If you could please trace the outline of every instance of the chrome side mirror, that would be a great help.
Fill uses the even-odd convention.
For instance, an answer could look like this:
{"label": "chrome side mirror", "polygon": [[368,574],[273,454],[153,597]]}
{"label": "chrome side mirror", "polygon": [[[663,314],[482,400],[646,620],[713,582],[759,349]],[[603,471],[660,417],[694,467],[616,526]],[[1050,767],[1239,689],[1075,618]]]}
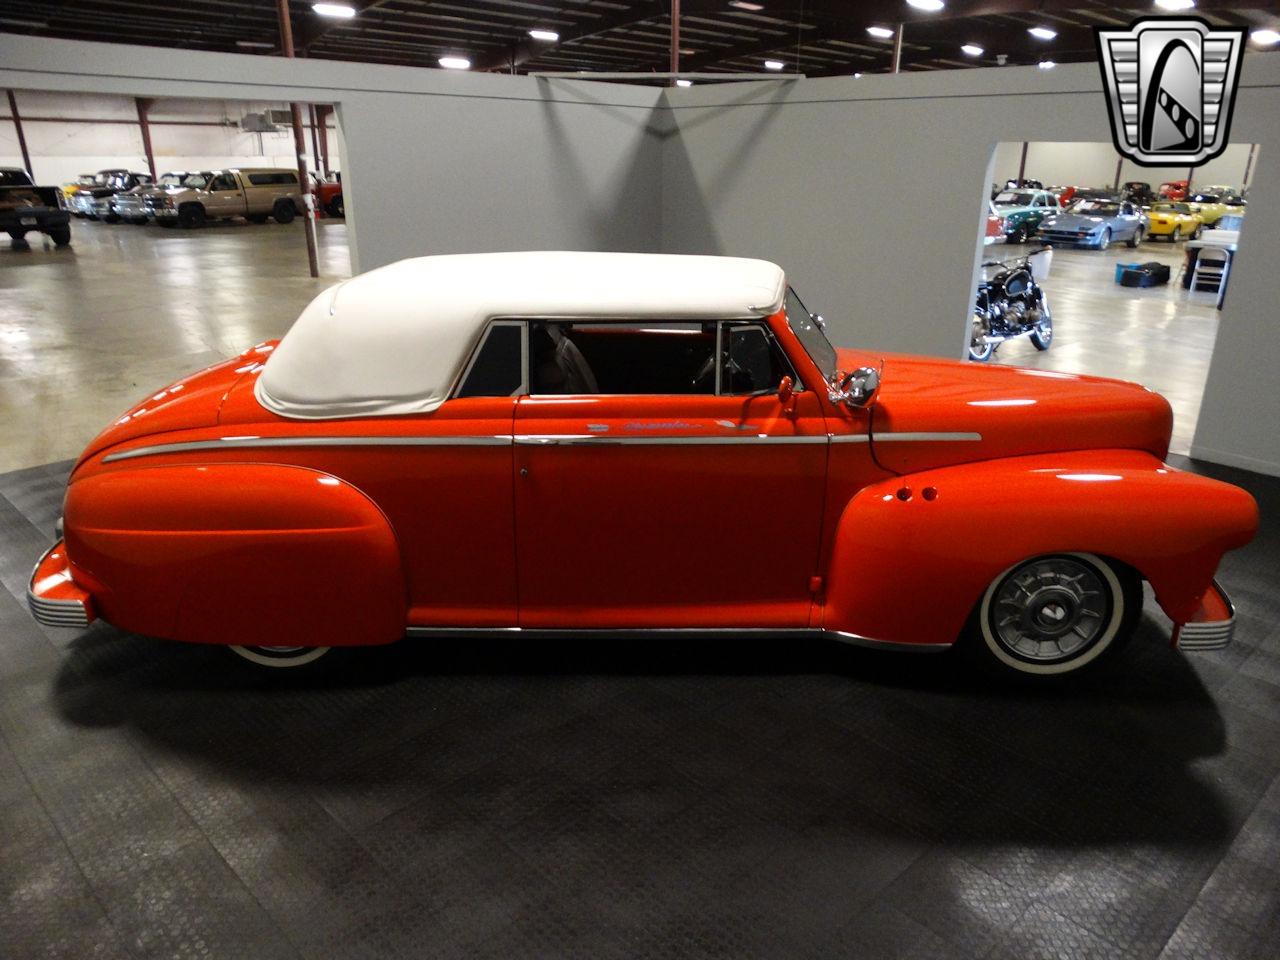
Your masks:
{"label": "chrome side mirror", "polygon": [[829,399],[834,403],[843,403],[853,406],[862,406],[869,402],[879,386],[879,372],[873,367],[862,367],[844,375],[829,385]]}

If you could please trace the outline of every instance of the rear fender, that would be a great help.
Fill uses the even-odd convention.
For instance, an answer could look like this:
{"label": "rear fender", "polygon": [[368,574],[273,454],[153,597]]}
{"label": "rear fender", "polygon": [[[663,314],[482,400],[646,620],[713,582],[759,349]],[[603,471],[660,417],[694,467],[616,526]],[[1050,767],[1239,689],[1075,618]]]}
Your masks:
{"label": "rear fender", "polygon": [[403,635],[407,610],[404,578],[396,537],[382,512],[358,488],[323,473],[299,467],[265,464],[215,463],[154,467],[106,472],[74,480],[67,490],[64,528],[73,579],[90,592],[98,615],[124,629],[183,641],[251,645],[360,645],[392,642]]}
{"label": "rear fender", "polygon": [[1249,542],[1258,526],[1257,508],[1252,496],[1237,487],[1171,468],[1147,453],[1126,450],[1048,454],[975,463],[923,471],[863,488],[845,507],[834,538],[824,609],[823,627],[881,640],[913,644],[954,642],[983,591],[999,574],[1022,560],[1045,553],[1084,552],[1111,557],[1133,567],[1151,583],[1161,607],[1177,625],[1193,617],[1224,553]]}

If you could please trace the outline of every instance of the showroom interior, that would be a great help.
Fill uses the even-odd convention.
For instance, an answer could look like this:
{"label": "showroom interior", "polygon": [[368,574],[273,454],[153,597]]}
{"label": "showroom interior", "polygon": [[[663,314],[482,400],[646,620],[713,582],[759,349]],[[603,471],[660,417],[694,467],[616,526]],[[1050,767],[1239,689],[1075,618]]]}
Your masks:
{"label": "showroom interior", "polygon": [[[1280,3],[1206,0],[896,0],[858,5],[826,0],[356,0],[328,5],[288,0],[46,3],[20,0],[0,10],[0,197],[46,198],[0,247],[0,952],[13,957],[1026,957],[1271,958],[1280,939],[1280,408],[1277,398],[1280,203]],[[227,362],[254,377],[306,309],[343,319],[337,305],[406,258],[521,251],[729,256],[776,263],[834,346],[885,359],[863,402],[873,425],[842,447],[872,455],[877,399],[902,398],[903,353],[949,364],[919,366],[921,403],[956,399],[966,417],[896,428],[905,439],[1049,432],[1107,425],[1078,374],[1131,381],[1166,398],[1172,419],[1159,478],[1108,499],[1118,528],[1219,544],[1205,576],[1229,606],[1235,635],[1222,650],[1171,643],[1170,597],[1138,578],[1133,640],[1094,668],[1044,684],[991,676],[957,648],[919,656],[834,641],[835,631],[730,631],[412,628],[401,642],[341,650],[291,671],[264,668],[219,648],[246,640],[187,643],[97,620],[75,628],[41,621],[32,590],[73,520],[72,482],[112,430],[130,430],[196,371]],[[1241,61],[1220,149],[1201,161],[1143,165],[1118,151],[1094,30],[1126,31],[1138,18],[1178,16],[1238,36]],[[988,541],[1091,524],[1089,500],[1033,503],[999,477],[1011,452],[973,452],[995,479],[967,499],[966,539],[918,556],[955,556],[954,579],[924,564],[892,566],[900,544],[853,531],[851,580],[875,585],[903,622],[946,599]],[[661,509],[623,498],[640,480],[618,476],[611,509],[640,520],[632,542],[587,515],[593,483],[563,481],[579,503],[537,530],[579,535],[597,563],[551,551],[548,571],[634,566]],[[1216,534],[1160,492],[1170,474],[1246,491],[1257,505],[1257,535]],[[148,524],[205,495],[194,473],[154,508],[139,491],[173,465],[129,474],[160,447],[134,447],[109,471],[134,504],[115,525]],[[1099,431],[1033,465],[1069,477],[1107,488],[1137,451]],[[217,465],[265,457],[249,408],[265,402],[260,390],[226,387],[212,417],[236,425]],[[451,475],[457,505],[430,504],[408,473],[387,486],[429,514],[472,511],[490,480]],[[801,539],[749,538],[744,510],[736,563],[780,569]],[[911,480],[909,443],[889,443],[906,459],[897,500],[946,507],[945,469]],[[262,597],[288,603],[308,571],[261,556]],[[780,465],[727,481],[781,500],[801,496]],[[464,592],[471,546],[463,534],[428,542]],[[285,496],[283,483],[223,489],[220,509]],[[304,599],[372,611],[357,581]],[[417,309],[429,329],[432,291],[399,286],[394,309]],[[677,568],[697,551],[676,534],[654,553]],[[774,465],[819,448],[794,437],[768,451]],[[506,456],[518,491],[521,435],[508,421]],[[691,410],[670,405],[647,429],[684,427]],[[458,267],[478,300],[505,283]],[[999,395],[960,393],[986,377],[1026,392]],[[559,315],[544,309],[524,335],[525,388],[536,325]],[[335,383],[362,358],[330,352]],[[605,283],[583,261],[582,289],[609,295]],[[317,572],[348,562],[336,551],[314,561]],[[820,401],[795,365],[797,397]]]}

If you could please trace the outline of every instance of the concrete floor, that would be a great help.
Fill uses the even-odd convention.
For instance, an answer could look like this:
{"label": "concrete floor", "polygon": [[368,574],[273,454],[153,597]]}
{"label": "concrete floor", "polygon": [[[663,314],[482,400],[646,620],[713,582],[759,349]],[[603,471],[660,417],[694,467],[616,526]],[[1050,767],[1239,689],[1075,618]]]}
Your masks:
{"label": "concrete floor", "polygon": [[[189,231],[75,221],[73,246],[60,251],[36,241],[27,249],[0,245],[0,421],[0,472],[74,457],[105,423],[149,391],[262,340],[282,335],[313,295],[350,273],[345,223],[320,221],[321,279],[307,277],[302,226],[232,222]],[[1177,269],[1182,248],[1149,242],[1136,251],[1120,246],[1106,252],[1058,250],[1046,288],[1056,318],[1053,349],[1040,354],[1025,339],[1002,346],[997,362],[1118,377],[1142,382],[1167,396],[1175,408],[1174,452],[1188,453],[1219,318],[1209,294],[1189,296],[1176,285],[1142,291],[1120,287],[1113,282],[1114,263],[1163,259]],[[987,252],[993,259],[1014,256],[1030,248],[995,246]],[[39,418],[25,417],[26,410],[39,410]]]}
{"label": "concrete floor", "polygon": [[75,220],[71,247],[58,250],[31,233],[29,249],[0,242],[0,432],[0,472],[75,456],[104,425],[151,390],[286,331],[303,307],[324,288],[350,275],[346,228],[342,220],[322,220],[318,229],[321,278],[308,277],[302,221],[285,226],[229,221],[192,231]]}

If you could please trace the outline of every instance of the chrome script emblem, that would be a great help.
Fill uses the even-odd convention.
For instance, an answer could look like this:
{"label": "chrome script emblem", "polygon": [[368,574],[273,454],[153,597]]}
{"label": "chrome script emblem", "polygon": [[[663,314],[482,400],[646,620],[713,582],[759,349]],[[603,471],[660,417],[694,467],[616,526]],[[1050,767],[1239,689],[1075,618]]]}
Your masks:
{"label": "chrome script emblem", "polygon": [[1199,165],[1221,154],[1226,146],[1244,46],[1245,28],[1214,28],[1198,18],[1146,18],[1134,22],[1129,30],[1094,28],[1115,146],[1122,155],[1141,165]]}

